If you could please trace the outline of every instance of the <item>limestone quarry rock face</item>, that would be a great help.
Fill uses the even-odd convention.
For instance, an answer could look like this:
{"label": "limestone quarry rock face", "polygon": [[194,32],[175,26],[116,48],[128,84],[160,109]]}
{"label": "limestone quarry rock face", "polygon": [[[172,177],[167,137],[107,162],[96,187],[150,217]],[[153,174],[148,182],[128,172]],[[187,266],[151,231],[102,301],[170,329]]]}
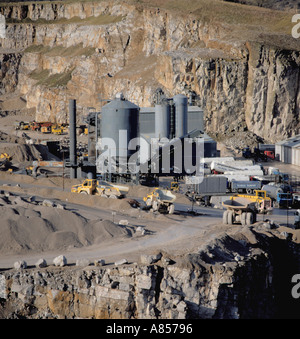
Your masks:
{"label": "limestone quarry rock face", "polygon": [[148,264],[134,264],[99,266],[54,266],[5,270],[0,273],[0,318],[61,318],[134,319],[200,319],[275,318],[288,315],[297,316],[298,309],[290,293],[290,279],[299,266],[299,241],[282,239],[279,231],[265,229],[258,225],[254,228],[238,229],[234,234],[221,236],[215,239],[204,248],[198,252],[172,258],[172,264],[166,266],[158,263]]}
{"label": "limestone quarry rock face", "polygon": [[249,132],[271,142],[299,133],[299,84],[300,48],[296,41],[290,42],[289,37],[275,33],[246,32],[233,25],[219,21],[211,22],[191,11],[186,15],[168,9],[124,3],[102,2],[71,3],[17,4],[9,3],[0,8],[7,21],[6,39],[0,39],[1,93],[18,90],[27,101],[27,107],[36,109],[36,120],[66,122],[69,98],[77,98],[78,114],[88,114],[88,107],[94,107],[99,111],[104,103],[100,99],[111,99],[119,92],[123,92],[126,98],[143,107],[152,106],[154,92],[159,87],[170,97],[179,93],[188,94],[192,91],[198,95],[198,105],[204,108],[207,132],[218,140],[245,131]]}

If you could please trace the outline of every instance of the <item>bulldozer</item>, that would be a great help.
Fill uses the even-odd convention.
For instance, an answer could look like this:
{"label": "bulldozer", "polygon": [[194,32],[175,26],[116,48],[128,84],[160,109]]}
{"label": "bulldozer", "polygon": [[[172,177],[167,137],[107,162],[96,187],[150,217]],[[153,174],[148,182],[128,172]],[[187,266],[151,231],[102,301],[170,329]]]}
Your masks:
{"label": "bulldozer", "polygon": [[100,182],[96,179],[87,179],[81,184],[72,186],[71,191],[71,192],[75,193],[84,194],[95,195],[103,197],[115,199],[120,198],[118,199],[124,198],[129,189],[128,187],[115,185],[107,183],[108,182]]}
{"label": "bulldozer", "polygon": [[155,188],[152,192],[142,199],[145,203],[147,208],[152,209],[154,212],[157,211],[161,213],[166,213],[173,214],[175,209],[174,203],[176,199],[176,196],[170,191],[165,189]]}

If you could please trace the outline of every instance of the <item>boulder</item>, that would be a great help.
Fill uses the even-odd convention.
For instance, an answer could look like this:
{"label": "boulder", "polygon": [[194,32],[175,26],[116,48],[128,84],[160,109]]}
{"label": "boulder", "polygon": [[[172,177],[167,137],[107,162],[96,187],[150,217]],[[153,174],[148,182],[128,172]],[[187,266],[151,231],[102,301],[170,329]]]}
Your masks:
{"label": "boulder", "polygon": [[47,267],[47,263],[45,259],[40,259],[36,262],[35,266],[38,268],[40,268]]}
{"label": "boulder", "polygon": [[42,204],[43,206],[48,207],[54,207],[54,203],[52,201],[48,200],[44,200]]}
{"label": "boulder", "polygon": [[14,263],[14,268],[17,269],[26,269],[27,267],[27,263],[23,260],[19,261],[18,261]]}
{"label": "boulder", "polygon": [[54,265],[57,266],[63,267],[64,266],[67,264],[67,260],[65,256],[63,255],[61,255],[57,257],[53,260]]}

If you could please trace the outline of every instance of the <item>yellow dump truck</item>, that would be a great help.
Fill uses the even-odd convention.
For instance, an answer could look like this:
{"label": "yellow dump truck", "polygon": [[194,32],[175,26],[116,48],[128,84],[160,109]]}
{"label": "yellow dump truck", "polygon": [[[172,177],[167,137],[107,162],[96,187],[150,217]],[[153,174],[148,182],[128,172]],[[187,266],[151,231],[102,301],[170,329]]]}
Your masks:
{"label": "yellow dump truck", "polygon": [[226,210],[223,215],[223,224],[229,224],[240,223],[244,226],[245,225],[249,226],[256,222],[258,213],[270,213],[272,210],[272,202],[270,198],[266,196],[266,191],[255,190],[255,195],[244,195],[238,194],[230,197],[230,199],[223,202],[223,206],[227,209]]}
{"label": "yellow dump truck", "polygon": [[129,189],[128,187],[111,184],[103,181],[99,181],[95,179],[87,179],[81,184],[72,186],[71,192],[76,193],[94,195],[110,198],[116,199],[119,198],[124,198]]}
{"label": "yellow dump truck", "polygon": [[175,209],[174,203],[176,199],[176,197],[171,191],[163,189],[157,188],[155,188],[152,192],[145,197],[143,199],[145,203],[147,208],[151,209],[154,211],[164,212],[168,212],[169,214],[173,214]]}
{"label": "yellow dump truck", "polygon": [[271,198],[267,196],[267,192],[264,190],[254,190],[254,194],[238,194],[233,196],[233,199],[242,198],[248,199],[256,204],[257,211],[262,214],[271,213],[272,211],[272,200]]}

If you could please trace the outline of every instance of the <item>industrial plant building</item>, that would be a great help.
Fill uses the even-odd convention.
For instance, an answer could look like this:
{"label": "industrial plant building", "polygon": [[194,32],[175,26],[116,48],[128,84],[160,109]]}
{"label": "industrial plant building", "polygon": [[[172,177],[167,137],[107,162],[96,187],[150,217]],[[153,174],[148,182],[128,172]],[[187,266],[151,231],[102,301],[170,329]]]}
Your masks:
{"label": "industrial plant building", "polygon": [[[101,175],[107,180],[116,180],[116,176],[123,181],[139,181],[140,174],[146,175],[152,173],[153,167],[150,162],[155,160],[157,164],[155,172],[156,176],[167,175],[182,176],[191,173],[182,167],[182,171],[178,171],[178,165],[175,160],[175,154],[182,153],[182,162],[186,161],[187,153],[184,144],[185,140],[201,141],[203,149],[202,157],[218,157],[217,143],[205,133],[203,111],[200,107],[193,105],[187,96],[180,94],[168,99],[163,95],[157,96],[154,107],[140,107],[127,100],[120,92],[115,98],[102,107],[101,112],[91,112],[86,119],[89,131],[88,160],[79,165],[74,162],[73,158],[70,154],[71,168],[77,167],[83,177]],[[161,155],[166,149],[170,156],[170,169],[165,171]],[[154,140],[158,140],[159,147],[156,153],[149,154],[149,147]],[[190,161],[195,163],[196,153],[196,146],[192,145],[192,153]],[[130,144],[134,140],[139,140],[137,148]],[[135,159],[135,151],[139,149],[139,159]],[[175,140],[180,140],[180,148],[175,146]],[[76,109],[70,104],[70,113]],[[74,120],[70,116],[70,121]],[[70,142],[71,146],[75,144]]]}
{"label": "industrial plant building", "polygon": [[300,166],[300,135],[296,135],[296,136],[290,138],[286,140],[284,140],[275,144],[275,152],[281,162],[283,162],[287,164],[290,164]]}

